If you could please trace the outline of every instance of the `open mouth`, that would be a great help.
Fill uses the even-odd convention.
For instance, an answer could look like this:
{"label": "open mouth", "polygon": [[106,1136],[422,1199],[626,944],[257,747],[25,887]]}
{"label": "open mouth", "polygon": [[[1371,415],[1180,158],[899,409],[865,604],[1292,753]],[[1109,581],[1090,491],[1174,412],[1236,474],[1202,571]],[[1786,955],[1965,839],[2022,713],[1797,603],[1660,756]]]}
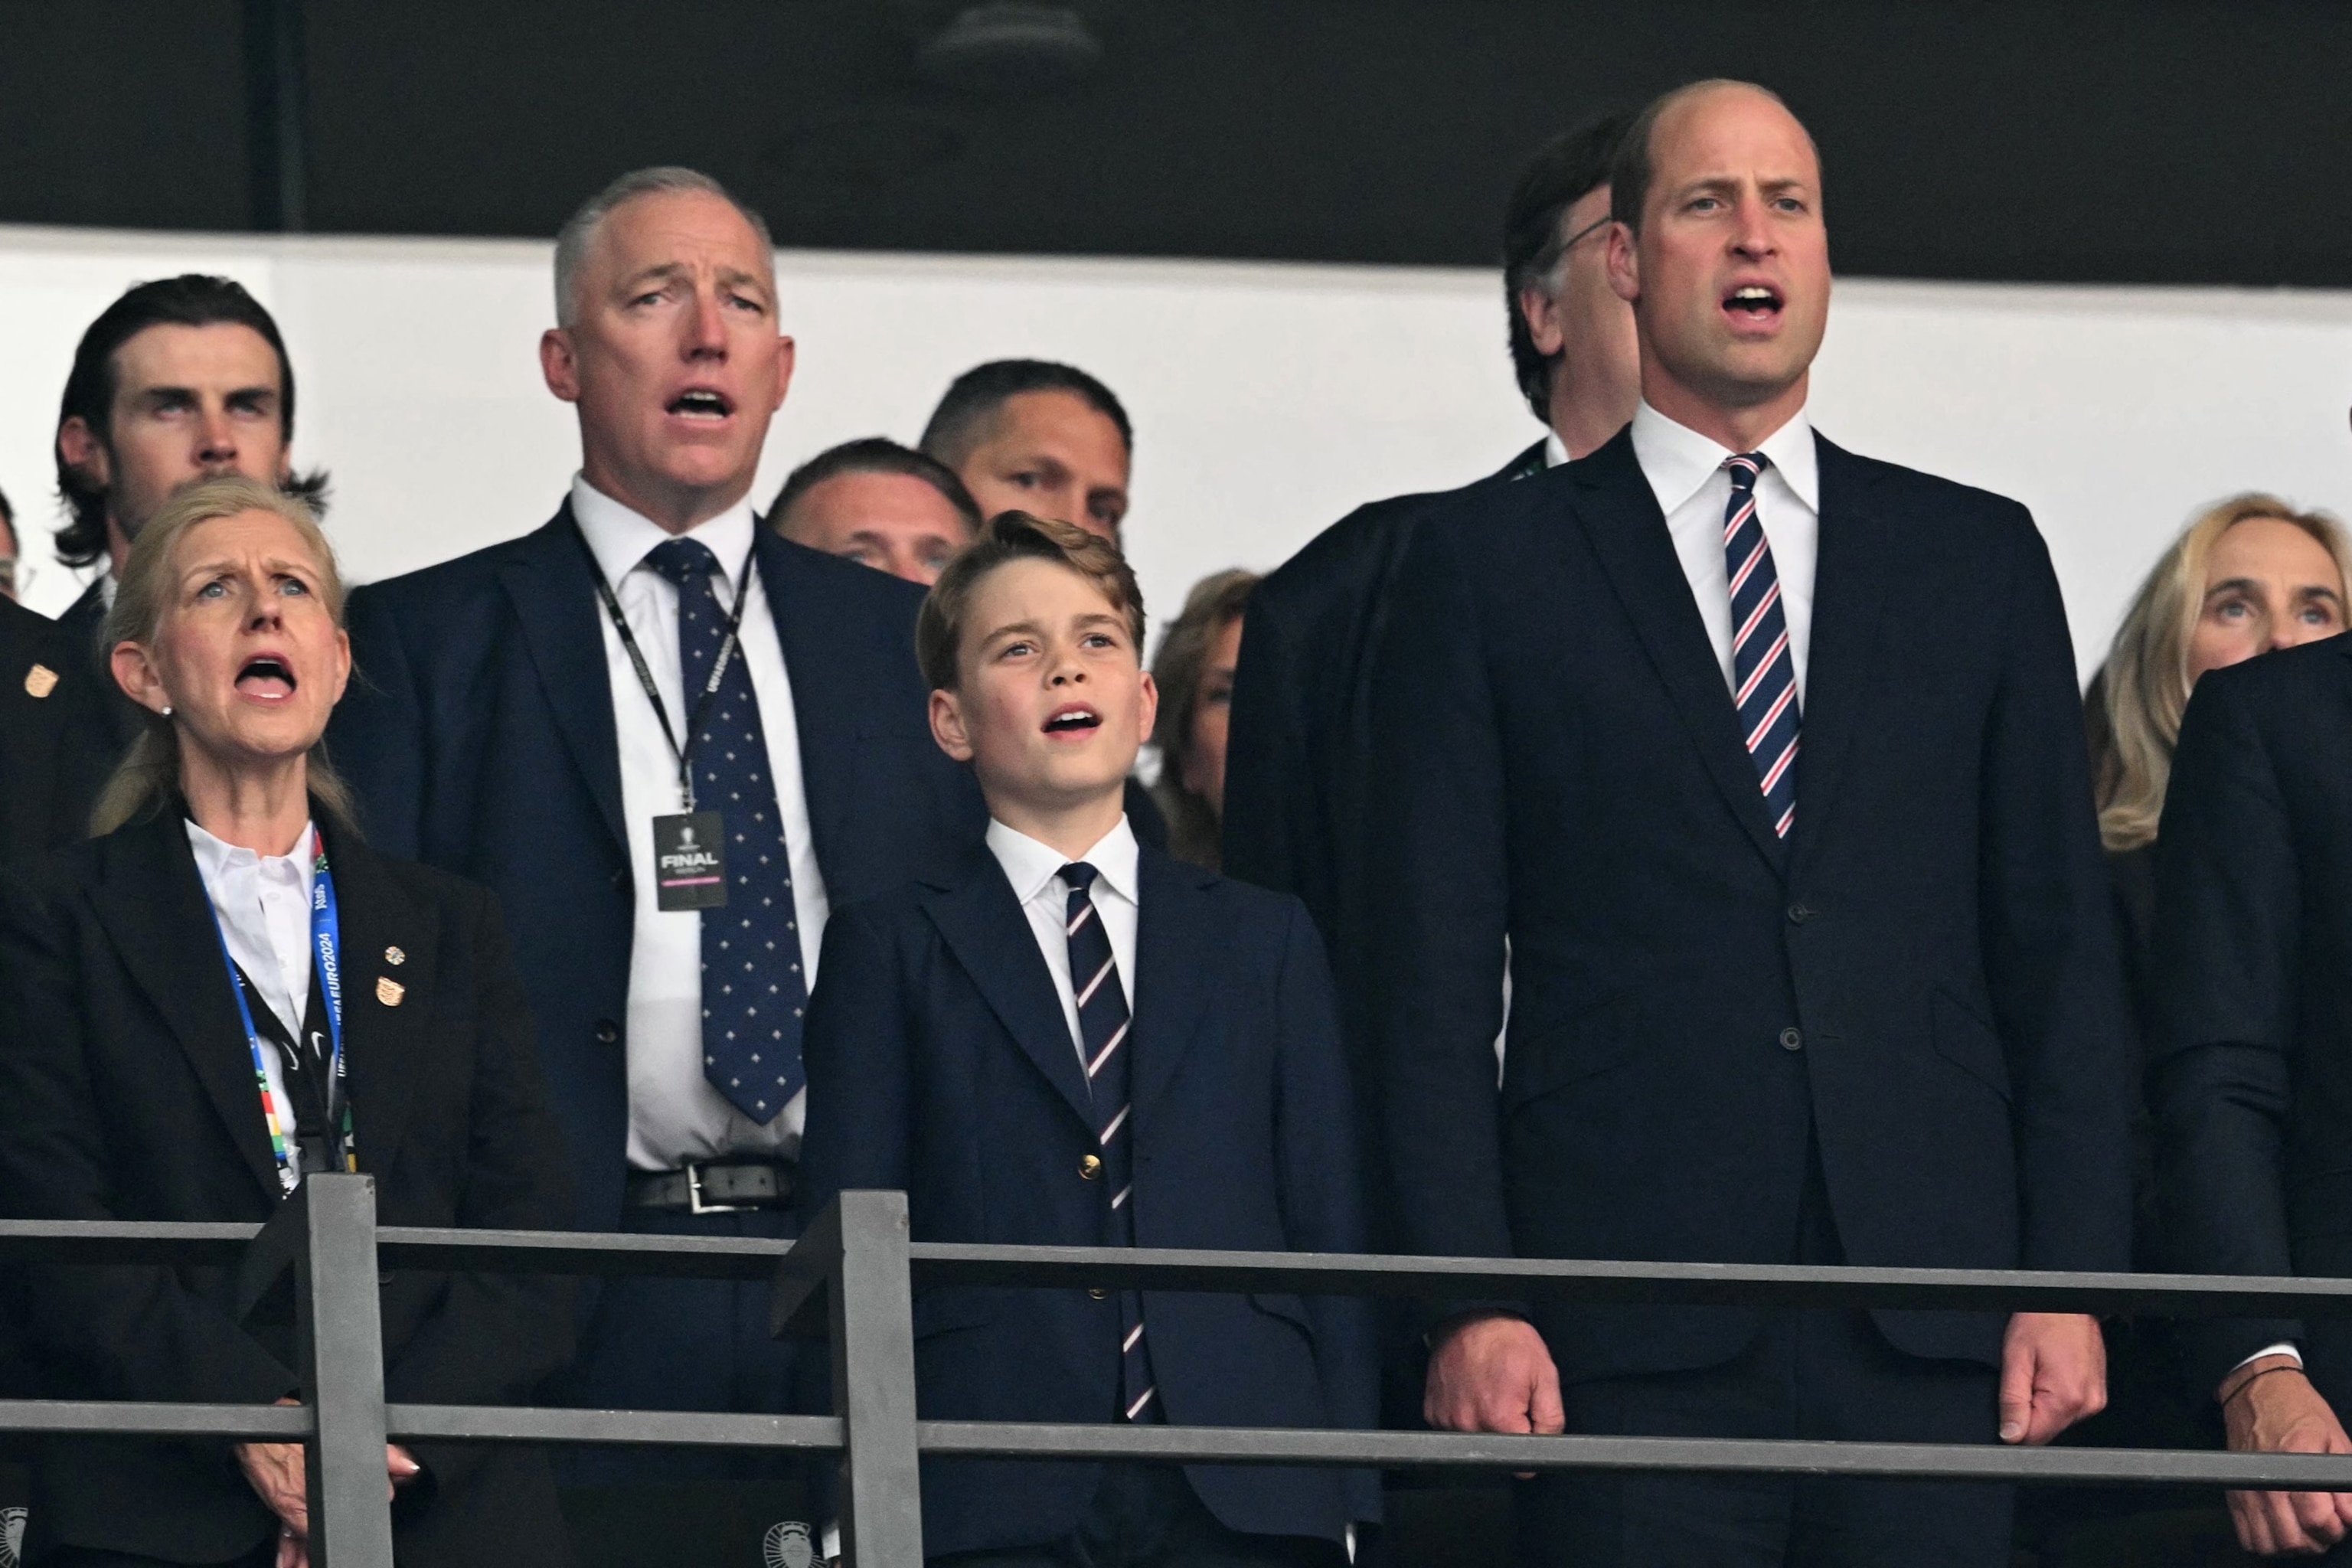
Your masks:
{"label": "open mouth", "polygon": [[1737,288],[1725,297],[1721,306],[1734,320],[1749,323],[1761,324],[1776,321],[1784,305],[1783,298],[1778,290],[1766,285],[1751,284]]}
{"label": "open mouth", "polygon": [[710,389],[698,388],[681,392],[666,405],[666,411],[671,415],[692,419],[723,420],[732,414],[733,405],[722,395]]}
{"label": "open mouth", "polygon": [[1103,720],[1098,712],[1090,707],[1074,706],[1058,710],[1047,719],[1043,728],[1047,734],[1066,734],[1090,731],[1099,727]]}
{"label": "open mouth", "polygon": [[289,665],[277,657],[264,655],[249,659],[239,671],[235,685],[241,693],[268,699],[290,697],[296,689],[297,683]]}

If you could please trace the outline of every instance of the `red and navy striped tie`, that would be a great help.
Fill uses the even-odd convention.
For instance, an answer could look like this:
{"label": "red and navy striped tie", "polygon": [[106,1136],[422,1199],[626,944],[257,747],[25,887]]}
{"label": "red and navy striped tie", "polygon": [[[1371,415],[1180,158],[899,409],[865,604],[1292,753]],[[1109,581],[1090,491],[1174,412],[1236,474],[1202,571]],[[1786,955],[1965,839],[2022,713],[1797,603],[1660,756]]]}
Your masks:
{"label": "red and navy striped tie", "polygon": [[[1129,1049],[1130,1014],[1108,936],[1089,891],[1099,872],[1087,862],[1066,864],[1059,874],[1068,890],[1066,911],[1070,972],[1077,1006],[1087,1079],[1097,1127],[1100,1163],[1096,1174],[1104,1195],[1103,1239],[1106,1246],[1130,1247],[1135,1243]],[[1162,1420],[1144,1329],[1139,1292],[1129,1289],[1118,1292],[1122,1414],[1129,1422],[1155,1422]]]}
{"label": "red and navy striped tie", "polygon": [[1725,460],[1732,485],[1724,533],[1733,629],[1733,661],[1737,710],[1745,743],[1754,763],[1775,834],[1785,839],[1793,823],[1801,716],[1788,630],[1770,548],[1758,516],[1755,487],[1769,459],[1760,454],[1743,454]]}

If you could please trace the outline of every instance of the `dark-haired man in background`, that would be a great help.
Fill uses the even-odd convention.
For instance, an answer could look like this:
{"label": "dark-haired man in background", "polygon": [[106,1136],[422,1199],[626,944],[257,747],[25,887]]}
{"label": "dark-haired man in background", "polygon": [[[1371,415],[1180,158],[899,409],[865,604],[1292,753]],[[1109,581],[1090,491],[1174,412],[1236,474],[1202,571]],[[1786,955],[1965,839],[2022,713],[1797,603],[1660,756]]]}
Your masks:
{"label": "dark-haired man in background", "polygon": [[933,458],[877,436],[844,442],[815,456],[793,471],[769,508],[767,521],[788,540],[929,587],[948,560],[973,537],[982,521],[978,504],[954,472]]}
{"label": "dark-haired man in background", "polygon": [[[1329,527],[1254,591],[1234,691],[1225,788],[1224,851],[1227,874],[1302,897],[1320,925],[1331,955],[1351,1049],[1365,1040],[1370,909],[1362,891],[1370,656],[1412,527],[1439,497],[1422,493],[1370,502]],[[1610,198],[1609,170],[1627,120],[1617,114],[1596,117],[1543,144],[1521,170],[1505,211],[1503,282],[1510,347],[1518,385],[1547,434],[1479,484],[1511,481],[1592,451],[1625,426],[1638,400],[1639,369],[1630,309],[1609,289],[1603,264]]]}
{"label": "dark-haired man in background", "polygon": [[227,278],[190,274],[133,286],[100,315],[80,340],[61,401],[54,452],[59,493],[71,516],[56,539],[57,557],[69,568],[100,567],[96,580],[63,616],[34,636],[0,638],[0,738],[5,738],[6,816],[0,841],[11,859],[86,836],[89,810],[136,730],[138,710],[97,668],[100,628],[113,596],[114,575],[139,531],[174,491],[199,479],[234,473],[274,483],[320,507],[327,485],[323,473],[296,476],[290,452],[296,388],[290,362],[275,320],[243,287]]}
{"label": "dark-haired man in background", "polygon": [[21,536],[17,529],[15,512],[5,493],[0,493],[0,595],[11,600],[20,600],[22,567]]}
{"label": "dark-haired man in background", "polygon": [[974,497],[984,518],[1013,509],[1073,523],[1118,544],[1127,510],[1134,431],[1118,398],[1101,381],[1073,366],[1038,360],[1007,360],[986,363],[957,376],[931,415],[919,442],[921,450],[955,470]]}

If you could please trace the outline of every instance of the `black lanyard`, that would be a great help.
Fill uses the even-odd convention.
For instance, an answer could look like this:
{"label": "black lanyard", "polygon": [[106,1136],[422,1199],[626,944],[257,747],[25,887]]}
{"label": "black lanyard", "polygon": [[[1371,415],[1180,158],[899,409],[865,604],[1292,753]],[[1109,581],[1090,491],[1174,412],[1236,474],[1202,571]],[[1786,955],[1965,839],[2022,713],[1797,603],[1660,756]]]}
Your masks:
{"label": "black lanyard", "polygon": [[683,745],[672,723],[652,673],[614,591],[604,576],[583,531],[575,522],[575,535],[587,557],[599,596],[678,763],[680,792],[684,807],[688,813],[697,809],[689,760],[694,741],[739,645],[739,636],[757,551],[747,555],[722,642],[703,690],[692,710]]}
{"label": "black lanyard", "polygon": [[341,1053],[322,1054],[318,1044],[331,1039],[328,1007],[321,1002],[328,989],[315,964],[303,1024],[304,1044],[297,1041],[244,969],[232,959],[231,968],[257,1033],[275,1046],[281,1061],[289,1110],[293,1110],[296,1163],[304,1173],[348,1169],[347,1140],[337,1133],[337,1121],[349,1124],[349,1105],[341,1075],[343,1064]]}

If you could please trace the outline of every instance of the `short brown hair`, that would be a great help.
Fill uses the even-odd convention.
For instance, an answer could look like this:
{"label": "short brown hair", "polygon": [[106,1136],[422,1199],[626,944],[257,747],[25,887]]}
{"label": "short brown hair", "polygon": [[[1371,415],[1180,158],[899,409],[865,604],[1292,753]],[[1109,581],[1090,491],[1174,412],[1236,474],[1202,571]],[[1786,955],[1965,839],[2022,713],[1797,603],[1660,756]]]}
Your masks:
{"label": "short brown hair", "polygon": [[[1666,112],[1690,98],[1730,88],[1759,93],[1786,110],[1785,100],[1767,87],[1743,80],[1719,78],[1701,79],[1673,89],[1652,100],[1636,117],[1620,142],[1611,174],[1611,217],[1638,234],[1655,171],[1653,152],[1655,126]],[[1820,155],[1817,142],[1814,151],[1818,170]]]}
{"label": "short brown hair", "polygon": [[916,629],[917,655],[925,679],[934,689],[956,689],[959,682],[959,660],[970,602],[980,583],[993,571],[1020,559],[1042,559],[1063,566],[1089,581],[1125,618],[1140,660],[1146,626],[1141,593],[1131,569],[1113,544],[1072,524],[1010,510],[988,520],[971,542],[951,559],[931,588],[919,611]]}

